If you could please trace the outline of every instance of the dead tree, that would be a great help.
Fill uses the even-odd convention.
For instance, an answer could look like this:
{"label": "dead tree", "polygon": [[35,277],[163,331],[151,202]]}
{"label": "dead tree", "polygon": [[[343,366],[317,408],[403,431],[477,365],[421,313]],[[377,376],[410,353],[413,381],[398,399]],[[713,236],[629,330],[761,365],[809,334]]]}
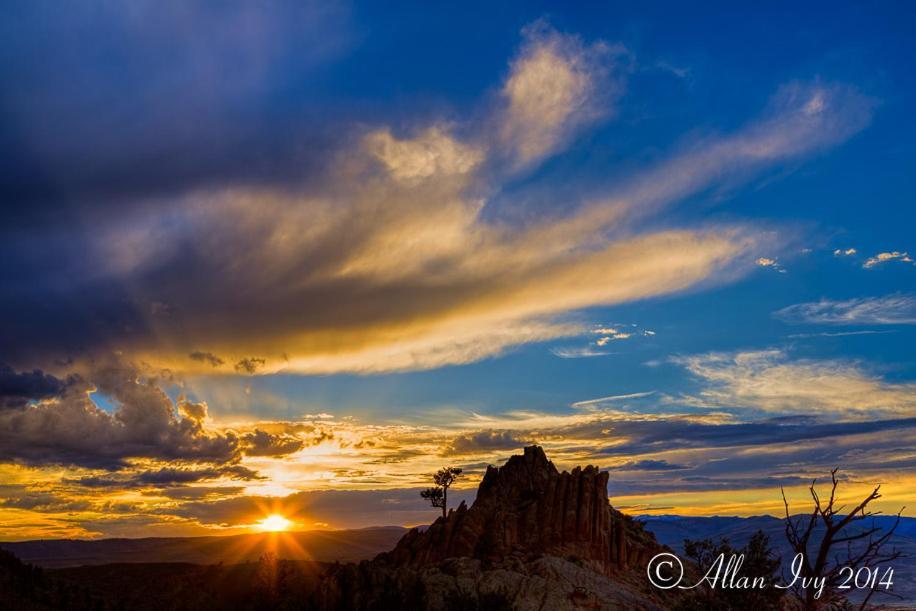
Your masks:
{"label": "dead tree", "polygon": [[[785,529],[787,540],[796,555],[802,554],[801,577],[810,579],[823,578],[825,586],[823,593],[818,599],[816,587],[798,588],[794,591],[803,609],[809,611],[830,608],[846,600],[838,586],[848,580],[847,566],[854,575],[861,567],[875,568],[882,564],[891,562],[901,555],[894,547],[888,552],[885,546],[890,540],[899,524],[904,507],[897,513],[895,523],[888,529],[878,526],[874,520],[881,512],[868,510],[869,503],[881,497],[879,485],[848,513],[842,513],[845,506],[836,506],[837,477],[838,467],[831,471],[831,488],[829,498],[824,503],[815,488],[816,478],[809,488],[814,504],[811,515],[792,518],[784,490],[782,496],[785,507]],[[872,596],[877,590],[874,583],[858,609],[865,610]],[[871,525],[862,524],[871,518]],[[823,534],[819,541],[816,536]]]}

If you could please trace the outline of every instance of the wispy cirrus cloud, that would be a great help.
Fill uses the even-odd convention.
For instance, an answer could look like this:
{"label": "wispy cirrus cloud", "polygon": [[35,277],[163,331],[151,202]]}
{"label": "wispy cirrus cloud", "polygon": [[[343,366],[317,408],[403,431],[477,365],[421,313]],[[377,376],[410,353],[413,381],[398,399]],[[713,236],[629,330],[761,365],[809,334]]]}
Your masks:
{"label": "wispy cirrus cloud", "polygon": [[786,337],[793,339],[803,339],[819,337],[843,337],[867,335],[879,335],[895,333],[893,330],[859,330],[855,331],[818,332],[812,333],[800,333],[790,334]]}
{"label": "wispy cirrus cloud", "polygon": [[684,403],[707,407],[748,409],[787,414],[826,414],[843,419],[863,419],[879,416],[898,416],[912,414],[916,408],[916,384],[904,382],[893,383],[867,371],[858,363],[842,360],[791,359],[784,350],[773,349],[728,353],[711,353],[671,358],[672,362],[683,366],[703,383],[703,387],[697,394],[679,397]]}
{"label": "wispy cirrus cloud", "polygon": [[656,391],[642,391],[644,392],[630,393],[617,395],[613,395],[574,402],[570,406],[574,408],[583,409],[593,409],[607,407],[627,401],[649,398],[656,394]]}
{"label": "wispy cirrus cloud", "polygon": [[512,65],[510,74],[501,91],[505,106],[498,115],[498,144],[511,155],[516,166],[530,165],[548,156],[587,124],[614,113],[614,104],[624,91],[623,77],[627,69],[627,53],[623,47],[602,42],[586,45],[577,36],[561,35],[542,20],[524,28],[525,42]]}
{"label": "wispy cirrus cloud", "polygon": [[578,358],[586,358],[600,356],[605,356],[618,353],[607,350],[613,342],[620,342],[637,338],[650,338],[655,336],[657,332],[647,329],[643,329],[633,322],[628,324],[617,324],[613,326],[601,325],[589,329],[587,333],[597,337],[584,346],[568,346],[551,348],[551,353],[558,357],[567,359]]}
{"label": "wispy cirrus cloud", "polygon": [[826,324],[835,325],[895,325],[916,324],[916,297],[905,294],[892,294],[879,297],[865,297],[846,300],[835,300],[823,299],[819,301],[797,304],[783,308],[774,313],[777,318],[792,323]]}
{"label": "wispy cirrus cloud", "polygon": [[551,349],[550,352],[557,357],[565,359],[590,358],[595,357],[608,356],[616,353],[609,351],[595,348],[591,346],[575,347],[556,347]]}
{"label": "wispy cirrus cloud", "polygon": [[869,123],[873,103],[845,85],[790,83],[779,90],[762,116],[731,133],[704,138],[613,187],[604,187],[562,216],[545,215],[526,222],[507,222],[483,211],[493,205],[486,197],[521,169],[516,163],[505,169],[505,154],[527,167],[561,151],[581,128],[613,110],[597,90],[619,67],[615,45],[592,43],[539,26],[528,33],[503,85],[501,102],[486,110],[484,121],[433,121],[397,132],[386,126],[362,127],[360,136],[344,139],[325,175],[304,190],[244,187],[199,192],[95,221],[87,234],[72,236],[70,266],[58,271],[54,295],[78,295],[83,307],[59,307],[38,287],[30,298],[35,307],[17,307],[0,338],[12,361],[30,363],[116,351],[176,372],[267,374],[282,371],[312,374],[417,370],[478,361],[523,344],[582,334],[582,327],[565,319],[576,310],[660,296],[735,277],[751,268],[750,253],[761,238],[754,227],[721,225],[658,229],[649,224],[666,207],[721,182],[733,183],[767,167],[839,144]]}

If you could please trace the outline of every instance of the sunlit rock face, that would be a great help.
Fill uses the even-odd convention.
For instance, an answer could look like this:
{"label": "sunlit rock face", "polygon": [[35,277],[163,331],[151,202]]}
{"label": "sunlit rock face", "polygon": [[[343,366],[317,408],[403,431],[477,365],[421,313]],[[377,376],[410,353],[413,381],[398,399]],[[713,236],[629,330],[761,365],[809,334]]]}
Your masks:
{"label": "sunlit rock face", "polygon": [[471,507],[462,504],[424,530],[415,529],[406,534],[392,551],[378,555],[374,561],[336,567],[323,581],[317,596],[318,608],[370,609],[381,603],[391,608],[412,608],[432,610],[460,608],[515,609],[599,609],[654,610],[669,608],[671,597],[664,602],[648,584],[644,568],[650,557],[663,549],[641,525],[610,506],[607,494],[608,475],[591,466],[560,473],[539,446],[531,446],[501,467],[489,467]]}
{"label": "sunlit rock face", "polygon": [[639,524],[610,506],[607,493],[608,474],[593,466],[559,472],[538,445],[525,448],[524,455],[513,456],[503,467],[489,467],[478,490],[477,497],[470,509],[463,503],[444,518],[440,518],[425,531],[411,530],[384,559],[396,565],[423,565],[455,557],[469,557],[494,561],[515,553],[530,553],[563,557],[573,557],[593,563],[606,574],[633,566],[643,566],[659,548],[652,535]]}

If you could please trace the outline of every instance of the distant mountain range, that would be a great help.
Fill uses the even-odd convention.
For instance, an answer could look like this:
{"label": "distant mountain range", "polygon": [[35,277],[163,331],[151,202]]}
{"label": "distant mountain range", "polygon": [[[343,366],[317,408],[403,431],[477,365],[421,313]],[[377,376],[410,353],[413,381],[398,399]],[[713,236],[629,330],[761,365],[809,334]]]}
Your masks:
{"label": "distant mountain range", "polygon": [[[0,543],[0,548],[8,550],[24,561],[45,568],[56,568],[117,563],[181,562],[197,564],[236,563],[257,560],[267,549],[275,549],[280,557],[296,560],[312,560],[324,562],[350,562],[371,558],[394,547],[408,529],[400,526],[384,526],[349,530],[287,532],[280,536],[269,533],[222,536],[156,538],[120,538],[89,540],[40,540]],[[736,546],[743,546],[757,530],[761,530],[769,535],[771,544],[788,556],[789,551],[784,545],[784,520],[770,516],[736,517],[690,517],[670,515],[636,516],[661,543],[683,554],[684,539],[726,538]],[[901,518],[895,543],[912,558],[900,560],[900,565],[916,563],[916,518]],[[887,528],[894,520],[892,516],[877,516],[878,524]]]}
{"label": "distant mountain range", "polygon": [[122,563],[153,563],[232,564],[255,561],[267,551],[273,551],[281,558],[293,560],[310,560],[322,562],[353,562],[371,558],[379,553],[392,549],[408,529],[397,526],[387,526],[352,530],[291,532],[279,534],[266,533],[225,536],[159,538],[122,538],[91,540],[40,540],[5,543],[0,543],[0,549],[6,549],[25,562],[50,569],[70,567]]}
{"label": "distant mountain range", "polygon": [[[694,517],[670,515],[643,515],[635,517],[644,523],[647,529],[654,533],[658,541],[682,552],[683,540],[727,537],[733,544],[744,545],[756,531],[762,530],[769,535],[772,543],[780,543],[784,538],[785,519],[767,515],[748,517],[724,516],[702,517]],[[896,534],[903,544],[916,539],[916,518],[902,516]],[[896,516],[874,516],[876,525],[883,528],[890,528],[896,520]]]}

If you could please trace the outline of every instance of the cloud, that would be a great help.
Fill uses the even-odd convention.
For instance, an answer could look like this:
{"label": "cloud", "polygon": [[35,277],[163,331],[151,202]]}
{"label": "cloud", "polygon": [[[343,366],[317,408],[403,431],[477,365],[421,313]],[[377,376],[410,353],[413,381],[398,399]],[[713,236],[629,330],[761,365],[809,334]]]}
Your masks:
{"label": "cloud", "polygon": [[774,313],[777,318],[792,323],[828,324],[837,325],[883,325],[916,324],[916,297],[904,294],[893,294],[880,297],[865,297],[839,301],[826,299],[815,302],[797,304],[781,309]]}
{"label": "cloud", "polygon": [[92,503],[84,499],[76,499],[45,490],[31,489],[25,486],[5,486],[0,489],[0,507],[28,510],[38,512],[54,511],[61,512],[80,512],[92,507]]}
{"label": "cloud", "polygon": [[636,324],[626,324],[628,325],[598,326],[588,332],[600,336],[586,346],[580,347],[560,347],[552,348],[551,352],[556,356],[569,359],[574,358],[583,358],[615,354],[604,349],[613,342],[628,340],[635,337],[651,337],[657,334],[653,331],[645,329],[639,331]]}
{"label": "cloud", "polygon": [[253,374],[266,365],[266,359],[255,357],[250,357],[248,358],[244,358],[240,360],[234,365],[235,371],[242,373]]}
{"label": "cloud", "polygon": [[524,29],[525,42],[519,55],[512,64],[511,72],[501,92],[506,102],[504,113],[500,118],[499,136],[501,145],[511,152],[517,165],[523,166],[539,161],[563,145],[568,138],[585,124],[613,111],[612,103],[622,94],[621,65],[625,50],[602,43],[586,46],[576,37],[558,33],[543,22],[537,22]]}
{"label": "cloud", "polygon": [[[738,421],[719,415],[639,415],[610,411],[586,414],[528,414],[499,420],[501,428],[468,430],[451,438],[426,427],[368,427],[364,433],[378,441],[375,447],[362,447],[363,456],[347,455],[346,473],[352,473],[368,489],[304,491],[277,497],[254,496],[187,504],[162,510],[164,515],[173,514],[211,525],[251,524],[269,511],[280,511],[306,525],[319,520],[335,527],[427,523],[430,517],[417,492],[447,455],[451,464],[467,468],[456,492],[459,498],[469,498],[487,463],[500,464],[528,441],[542,444],[559,468],[594,463],[612,472],[609,487],[612,495],[667,494],[673,499],[703,491],[718,492],[718,504],[724,503],[721,491],[810,484],[812,474],[822,475],[838,463],[861,479],[886,472],[887,465],[906,469],[916,465],[910,448],[916,439],[916,418],[834,423],[810,417],[785,417]],[[462,452],[453,452],[456,439],[468,444]],[[379,471],[401,475],[386,478]],[[389,451],[399,458],[385,457]],[[768,499],[777,504],[778,495]]]}
{"label": "cloud", "polygon": [[[213,478],[222,475],[240,478],[249,471],[237,463],[245,457],[282,457],[333,438],[333,431],[313,423],[262,422],[255,426],[241,425],[231,428],[216,427],[210,422],[207,403],[187,400],[182,394],[175,402],[162,390],[166,380],[148,375],[130,365],[117,363],[86,372],[85,377],[72,376],[57,395],[15,409],[0,411],[0,460],[38,466],[57,464],[134,472],[132,482],[153,483],[151,471],[138,468],[136,459],[149,459],[153,461],[184,461],[190,463],[215,463],[216,467],[186,469],[183,465],[176,477],[184,473],[191,479]],[[105,393],[116,406],[113,413],[100,409],[90,396],[97,391]]]}
{"label": "cloud", "polygon": [[445,450],[444,454],[469,454],[519,448],[525,446],[525,441],[517,437],[510,431],[485,430],[467,433],[457,436]]}
{"label": "cloud", "polygon": [[550,350],[552,354],[560,358],[567,359],[587,358],[611,355],[615,353],[601,350],[597,350],[589,346],[584,347],[557,347]]}
{"label": "cloud", "polygon": [[439,179],[468,174],[485,159],[483,151],[470,145],[460,143],[451,136],[446,128],[434,126],[425,130],[413,139],[396,139],[387,128],[371,133],[365,137],[365,149],[382,161],[392,178],[410,183],[433,179]]}
{"label": "cloud", "polygon": [[672,358],[673,362],[683,366],[700,379],[705,386],[697,395],[681,397],[688,403],[703,406],[754,409],[768,412],[802,414],[826,414],[845,419],[912,414],[916,406],[916,384],[888,382],[866,371],[856,363],[838,360],[791,360],[786,352],[774,349],[731,353],[714,353]]}
{"label": "cloud", "polygon": [[226,478],[236,480],[246,480],[265,479],[250,468],[239,465],[231,465],[222,467],[198,469],[184,469],[166,468],[142,473],[136,476],[136,481],[143,484],[160,486],[164,485],[185,484],[206,480],[221,478]]}
{"label": "cloud", "polygon": [[[155,380],[143,380],[137,371],[126,367],[111,367],[95,372],[91,379],[95,386],[81,380],[74,381],[57,397],[47,399],[20,409],[0,411],[0,461],[12,461],[35,465],[64,464],[115,469],[126,466],[129,458],[207,461],[224,463],[237,461],[241,455],[239,439],[233,432],[216,432],[205,429],[203,423],[206,413],[204,403],[182,406],[184,417],[178,417],[176,406],[160,388]],[[97,407],[89,396],[96,388],[112,397],[118,408],[111,414]]]}
{"label": "cloud", "polygon": [[11,366],[4,364],[0,364],[0,409],[23,407],[30,402],[57,396],[61,394],[66,386],[65,382],[49,374],[37,369],[30,372],[23,372],[17,373]]}
{"label": "cloud", "polygon": [[163,468],[156,470],[144,471],[124,476],[86,476],[72,479],[64,478],[63,483],[76,485],[91,488],[110,488],[157,487],[180,485],[186,485],[203,481],[222,479],[251,481],[266,479],[255,471],[241,465],[228,465],[217,467],[191,468]]}
{"label": "cloud", "polygon": [[[608,424],[613,437],[623,440],[599,450],[602,454],[632,462],[634,455],[647,457],[651,460],[677,459],[678,464],[691,464],[690,472],[660,471],[653,475],[653,481],[612,477],[611,486],[624,495],[652,492],[758,488],[762,486],[810,484],[811,477],[821,476],[837,465],[861,478],[887,471],[887,465],[914,465],[914,457],[907,448],[916,437],[916,419],[911,418],[852,422],[829,422],[808,418],[776,418],[743,422],[705,422],[683,417],[667,417]],[[746,503],[751,495],[742,497]]]}
{"label": "cloud", "polygon": [[[113,473],[62,472],[0,465],[0,499],[42,514],[42,519],[68,526],[70,537],[81,531],[115,533],[113,525],[143,515],[163,535],[213,532],[241,532],[270,512],[281,512],[305,529],[320,521],[334,527],[428,523],[432,511],[417,494],[445,459],[466,470],[454,492],[456,500],[469,499],[488,464],[501,464],[522,445],[540,442],[560,469],[591,463],[611,471],[609,489],[612,497],[631,499],[644,495],[665,495],[679,510],[709,493],[707,511],[730,507],[724,491],[742,491],[741,500],[751,504],[740,512],[761,511],[754,489],[805,484],[839,463],[856,478],[884,481],[887,494],[898,499],[913,487],[896,475],[916,467],[911,449],[916,441],[916,418],[848,421],[808,416],[742,418],[721,412],[646,414],[615,410],[610,406],[560,413],[512,412],[498,415],[433,413],[437,425],[404,423],[385,425],[346,420],[260,423],[272,433],[316,433],[316,426],[333,433],[321,445],[320,460],[292,461],[269,457],[253,457],[247,472],[238,465],[142,464]],[[141,501],[125,501],[124,489],[138,488]],[[78,514],[69,513],[67,507],[82,507]]]}
{"label": "cloud", "polygon": [[584,408],[593,409],[591,408],[603,407],[616,402],[638,399],[643,399],[655,395],[656,391],[641,392],[607,396],[594,399],[585,400],[572,403],[571,407],[580,409]]}
{"label": "cloud", "polygon": [[841,337],[865,335],[888,334],[893,333],[896,331],[888,330],[879,331],[877,330],[861,330],[857,331],[835,332],[800,333],[787,335],[787,337],[801,339],[819,337]]}
{"label": "cloud", "polygon": [[762,257],[758,257],[755,262],[758,266],[770,268],[780,273],[785,273],[786,269],[774,258]]}
{"label": "cloud", "polygon": [[645,460],[630,461],[607,468],[611,471],[673,471],[689,469],[690,467],[685,465],[673,464],[663,460],[643,459]]}
{"label": "cloud", "polygon": [[608,345],[611,341],[624,340],[631,338],[633,334],[629,332],[624,332],[616,331],[608,335],[603,335],[596,340],[595,343],[598,347]]}
{"label": "cloud", "polygon": [[249,456],[282,456],[290,454],[302,449],[305,445],[305,441],[299,437],[283,434],[273,434],[257,428],[255,431],[243,435],[242,439],[245,444],[245,454]]}
{"label": "cloud", "polygon": [[912,258],[910,258],[907,252],[894,251],[892,252],[881,252],[872,257],[868,258],[863,265],[863,268],[872,268],[878,265],[893,261],[896,261],[908,263],[916,263]]}
{"label": "cloud", "polygon": [[[243,186],[199,190],[95,221],[84,235],[75,229],[60,246],[54,273],[9,300],[5,283],[0,289],[0,315],[10,322],[0,330],[1,357],[18,366],[87,354],[89,359],[117,351],[154,366],[182,373],[268,374],[282,371],[311,374],[418,370],[472,362],[505,353],[516,346],[578,335],[584,330],[567,319],[573,311],[667,295],[740,276],[752,266],[749,256],[762,239],[754,228],[716,225],[658,229],[647,223],[668,206],[719,183],[732,183],[771,165],[835,145],[866,126],[873,103],[845,85],[792,83],[780,89],[762,116],[731,133],[698,140],[655,165],[570,206],[562,215],[510,222],[494,206],[514,206],[513,199],[489,200],[513,174],[501,168],[503,152],[527,163],[556,151],[609,101],[594,91],[604,71],[616,71],[614,47],[603,43],[589,44],[539,27],[530,30],[503,86],[504,105],[477,122],[433,120],[396,134],[386,126],[371,126],[336,152],[324,175],[301,189]],[[149,303],[169,303],[169,316],[152,316]]]}
{"label": "cloud", "polygon": [[188,356],[191,360],[208,363],[213,367],[218,367],[224,363],[222,359],[215,355],[209,352],[195,351],[189,354]]}
{"label": "cloud", "polygon": [[854,248],[850,248],[842,249],[838,248],[833,251],[833,255],[838,257],[851,256],[857,254],[857,250]]}
{"label": "cloud", "polygon": [[[4,141],[4,158],[9,160],[9,177],[2,182],[0,200],[24,202],[22,206],[8,207],[4,213],[43,222],[60,210],[62,200],[81,202],[79,212],[90,210],[117,215],[133,197],[148,200],[227,181],[259,183],[319,171],[324,151],[335,145],[330,133],[342,129],[339,110],[323,107],[321,123],[292,118],[285,107],[276,104],[272,92],[294,79],[310,80],[314,72],[350,46],[349,8],[298,2],[256,6],[238,5],[227,11],[204,5],[170,5],[140,0],[128,6],[113,2],[92,7],[73,4],[50,13],[32,5],[4,11],[1,57],[22,59],[0,63],[0,77],[7,82],[21,69],[32,75],[14,91],[0,92],[5,118],[16,124],[20,139]],[[300,114],[319,110],[311,88],[289,100]],[[105,58],[121,57],[125,63],[116,68]],[[81,222],[79,213],[72,217],[75,225]],[[76,78],[79,88],[67,83]]]}

